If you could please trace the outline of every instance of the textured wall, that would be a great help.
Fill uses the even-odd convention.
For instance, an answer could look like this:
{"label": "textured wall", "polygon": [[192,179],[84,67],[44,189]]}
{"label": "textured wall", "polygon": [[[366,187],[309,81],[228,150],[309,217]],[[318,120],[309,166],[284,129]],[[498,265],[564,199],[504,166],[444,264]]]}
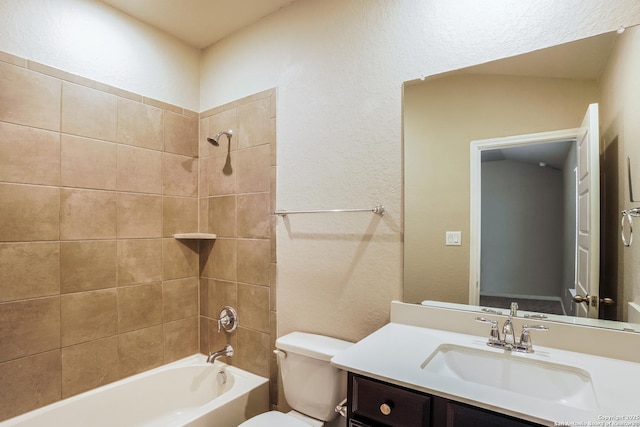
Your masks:
{"label": "textured wall", "polygon": [[402,297],[402,197],[401,88],[404,81],[581,38],[617,28],[620,24],[640,22],[640,4],[634,0],[603,2],[599,0],[534,1],[518,2],[503,0],[479,3],[473,0],[435,1],[308,0],[296,2],[252,26],[225,39],[203,52],[201,67],[201,109],[207,109],[271,87],[278,87],[278,209],[369,207],[381,202],[390,210],[382,219],[368,214],[298,216],[277,222],[278,258],[278,314],[279,334],[299,329],[356,340],[388,321],[389,299]]}
{"label": "textured wall", "polygon": [[142,23],[96,0],[1,0],[0,5],[0,26],[2,33],[0,40],[0,50],[123,89],[189,109],[198,111],[199,51],[152,27]]}
{"label": "textured wall", "polygon": [[0,52],[0,249],[0,420],[198,352],[198,243],[173,240],[172,233],[197,231],[198,114],[84,79]]}

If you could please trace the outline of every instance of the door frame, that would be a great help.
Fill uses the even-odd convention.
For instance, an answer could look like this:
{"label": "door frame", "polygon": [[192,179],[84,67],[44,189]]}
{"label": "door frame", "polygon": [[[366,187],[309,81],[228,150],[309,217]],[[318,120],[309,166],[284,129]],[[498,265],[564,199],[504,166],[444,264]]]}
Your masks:
{"label": "door frame", "polygon": [[550,143],[571,140],[576,141],[583,132],[580,128],[575,128],[555,131],[512,136],[470,141],[470,233],[469,300],[470,305],[479,305],[480,291],[481,230],[481,151],[496,149],[522,146],[532,144]]}

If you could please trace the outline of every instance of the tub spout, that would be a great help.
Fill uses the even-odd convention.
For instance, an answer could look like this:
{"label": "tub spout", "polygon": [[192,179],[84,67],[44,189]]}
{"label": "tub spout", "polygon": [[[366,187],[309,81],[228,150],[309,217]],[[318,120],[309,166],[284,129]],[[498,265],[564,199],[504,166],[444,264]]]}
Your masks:
{"label": "tub spout", "polygon": [[210,352],[207,359],[207,363],[214,363],[218,358],[223,357],[230,357],[234,355],[234,351],[231,345],[227,344],[223,349],[215,352]]}

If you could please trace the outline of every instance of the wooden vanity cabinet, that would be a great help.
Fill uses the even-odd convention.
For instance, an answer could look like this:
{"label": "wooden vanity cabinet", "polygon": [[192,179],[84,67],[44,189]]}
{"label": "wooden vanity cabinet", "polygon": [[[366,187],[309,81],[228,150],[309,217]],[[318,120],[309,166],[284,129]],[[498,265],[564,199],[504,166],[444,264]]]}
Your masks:
{"label": "wooden vanity cabinet", "polygon": [[419,392],[355,374],[349,372],[348,379],[348,427],[506,427],[527,427],[540,425],[447,399]]}

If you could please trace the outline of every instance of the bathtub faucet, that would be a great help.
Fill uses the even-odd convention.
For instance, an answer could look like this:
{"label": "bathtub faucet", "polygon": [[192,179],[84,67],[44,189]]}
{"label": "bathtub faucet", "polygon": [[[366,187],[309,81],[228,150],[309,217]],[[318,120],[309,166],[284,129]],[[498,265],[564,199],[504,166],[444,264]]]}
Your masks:
{"label": "bathtub faucet", "polygon": [[214,363],[218,358],[223,357],[230,357],[234,355],[234,351],[231,345],[227,344],[223,349],[215,352],[210,352],[208,357],[207,359],[207,363]]}

